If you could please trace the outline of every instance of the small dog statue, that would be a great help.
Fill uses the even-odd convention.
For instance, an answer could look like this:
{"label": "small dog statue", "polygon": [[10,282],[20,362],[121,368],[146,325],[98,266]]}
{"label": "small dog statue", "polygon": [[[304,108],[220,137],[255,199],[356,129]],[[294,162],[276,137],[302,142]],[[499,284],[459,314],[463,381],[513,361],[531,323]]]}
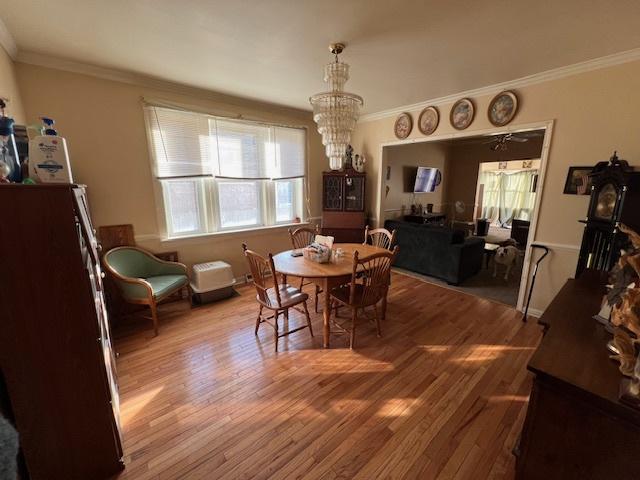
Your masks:
{"label": "small dog statue", "polygon": [[515,246],[509,245],[507,246],[502,246],[497,249],[494,258],[494,266],[493,277],[495,278],[497,274],[498,265],[505,265],[505,271],[504,280],[508,281],[511,270],[513,266],[515,266],[518,259],[519,253],[518,249]]}

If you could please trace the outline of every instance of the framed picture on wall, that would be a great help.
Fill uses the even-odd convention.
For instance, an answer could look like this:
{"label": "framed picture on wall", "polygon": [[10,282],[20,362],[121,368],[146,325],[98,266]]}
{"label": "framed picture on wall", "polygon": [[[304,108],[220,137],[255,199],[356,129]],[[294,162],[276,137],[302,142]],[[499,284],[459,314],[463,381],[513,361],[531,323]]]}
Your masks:
{"label": "framed picture on wall", "polygon": [[591,190],[591,179],[588,175],[593,171],[593,166],[573,166],[569,168],[563,192],[564,194],[581,195],[589,195]]}
{"label": "framed picture on wall", "polygon": [[453,127],[458,130],[464,130],[472,123],[475,113],[475,108],[471,99],[467,98],[464,98],[457,101],[452,107],[450,113],[450,122]]}
{"label": "framed picture on wall", "polygon": [[504,91],[494,97],[491,102],[488,109],[488,120],[495,126],[503,126],[509,123],[516,115],[518,107],[518,100],[514,91]]}

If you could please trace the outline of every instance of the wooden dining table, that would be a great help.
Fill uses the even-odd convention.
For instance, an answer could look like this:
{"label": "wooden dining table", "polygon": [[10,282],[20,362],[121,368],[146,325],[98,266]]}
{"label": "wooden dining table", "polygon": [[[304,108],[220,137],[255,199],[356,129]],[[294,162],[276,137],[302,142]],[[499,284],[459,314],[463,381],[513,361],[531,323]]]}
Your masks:
{"label": "wooden dining table", "polygon": [[[302,256],[292,256],[293,250],[288,250],[273,256],[274,265],[277,272],[287,276],[304,277],[322,288],[324,292],[323,323],[323,346],[327,349],[330,345],[330,317],[331,313],[330,302],[330,291],[338,286],[349,282],[353,269],[353,256],[356,250],[361,258],[388,250],[370,245],[351,243],[334,243],[333,248],[333,253],[331,261],[326,263],[319,263],[306,259]],[[387,295],[385,294],[382,301],[382,318],[385,318],[386,311]],[[344,255],[337,257],[335,253],[338,248],[342,249]]]}

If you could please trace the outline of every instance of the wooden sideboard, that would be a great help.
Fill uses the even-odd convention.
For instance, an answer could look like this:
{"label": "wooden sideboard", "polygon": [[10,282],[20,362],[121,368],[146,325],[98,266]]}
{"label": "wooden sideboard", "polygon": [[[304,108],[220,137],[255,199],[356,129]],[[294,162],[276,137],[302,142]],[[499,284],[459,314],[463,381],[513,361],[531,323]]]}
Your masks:
{"label": "wooden sideboard", "polygon": [[11,185],[0,185],[0,204],[5,207],[0,229],[0,374],[3,386],[0,392],[3,410],[19,432],[22,466],[20,478],[34,480],[97,480],[109,478],[123,468],[119,419],[118,392],[114,353],[111,347],[110,328],[104,302],[102,277],[98,252],[99,248],[91,221],[84,187],[72,185]]}
{"label": "wooden sideboard", "polygon": [[640,412],[621,403],[618,399],[618,389],[622,377],[615,362],[609,360],[606,344],[612,336],[591,317],[598,312],[605,289],[606,278],[600,272],[586,271],[579,278],[568,281],[538,321],[547,331],[527,367],[534,375],[533,386],[520,442],[516,449],[516,478],[525,480],[534,479],[554,480],[585,479],[640,479]]}

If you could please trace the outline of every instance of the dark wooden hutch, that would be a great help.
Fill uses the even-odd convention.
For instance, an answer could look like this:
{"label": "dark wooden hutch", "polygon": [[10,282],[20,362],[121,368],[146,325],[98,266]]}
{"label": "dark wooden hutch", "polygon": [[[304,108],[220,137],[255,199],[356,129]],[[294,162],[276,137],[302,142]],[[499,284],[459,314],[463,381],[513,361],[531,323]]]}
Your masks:
{"label": "dark wooden hutch", "polygon": [[73,185],[10,185],[0,185],[0,203],[6,207],[0,228],[0,410],[18,430],[20,447],[20,478],[34,480],[106,479],[123,469],[115,356],[111,346],[109,322],[105,306],[98,244],[89,212],[85,187]]}
{"label": "dark wooden hutch", "polygon": [[365,217],[365,196],[366,174],[358,172],[352,169],[346,169],[342,171],[335,171],[323,172],[323,187],[322,234],[334,236],[336,242],[344,242],[355,243],[362,242],[364,237]]}

